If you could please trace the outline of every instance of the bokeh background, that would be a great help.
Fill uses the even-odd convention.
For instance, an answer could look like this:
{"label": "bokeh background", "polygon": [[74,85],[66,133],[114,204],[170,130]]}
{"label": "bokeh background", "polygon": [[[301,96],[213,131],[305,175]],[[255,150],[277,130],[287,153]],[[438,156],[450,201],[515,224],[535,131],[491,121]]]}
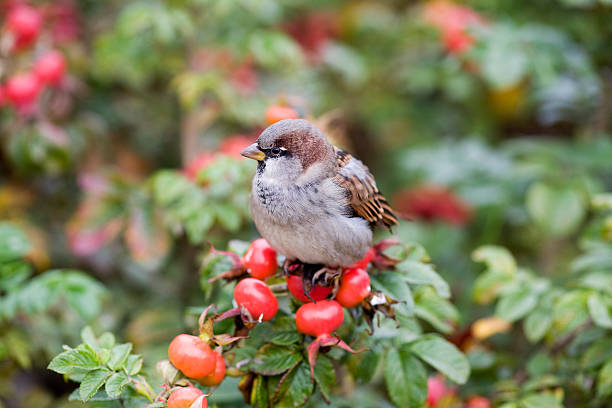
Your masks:
{"label": "bokeh background", "polygon": [[[0,8],[0,260],[10,260],[10,240],[24,239],[26,262],[0,268],[0,407],[52,407],[83,406],[66,400],[74,386],[45,368],[63,344],[78,344],[80,329],[88,323],[98,332],[110,330],[145,356],[145,366],[165,357],[168,342],[175,334],[192,329],[202,307],[218,288],[200,281],[199,266],[210,242],[223,249],[231,239],[251,239],[257,236],[246,207],[254,164],[238,155],[270,123],[289,114],[310,119],[323,129],[330,139],[365,161],[393,206],[413,219],[393,231],[404,239],[420,242],[451,286],[459,317],[445,315],[444,305],[437,305],[430,323],[469,354],[473,374],[468,384],[448,391],[447,406],[459,406],[476,393],[501,404],[536,389],[558,392],[567,407],[607,406],[612,389],[611,336],[612,277],[612,217],[592,208],[593,197],[601,209],[611,204],[599,194],[612,190],[612,2],[608,0],[337,1],[237,0],[98,1],[88,0],[26,1],[2,0]],[[499,294],[481,279],[483,267],[471,259],[472,251],[484,244],[508,247],[523,274],[496,307],[492,302]],[[377,382],[375,363],[369,388],[353,380],[340,383],[341,406],[393,406]],[[213,399],[220,407],[241,405],[242,397],[228,380]],[[548,305],[531,291],[541,282],[556,290]],[[542,311],[524,329],[520,322],[538,304]],[[558,332],[533,333],[534,327],[549,324]],[[479,319],[495,314],[514,326]],[[595,344],[594,358],[585,362],[582,354]],[[486,334],[474,330],[474,322],[485,323]],[[538,406],[517,401],[512,407]]]}

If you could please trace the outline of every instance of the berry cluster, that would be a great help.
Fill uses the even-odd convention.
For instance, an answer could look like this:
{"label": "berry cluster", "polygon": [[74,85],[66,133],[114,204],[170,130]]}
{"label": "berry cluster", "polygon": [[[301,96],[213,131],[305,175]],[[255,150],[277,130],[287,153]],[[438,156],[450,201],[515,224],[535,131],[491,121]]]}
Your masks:
{"label": "berry cluster", "polygon": [[[295,314],[295,326],[298,333],[315,338],[306,349],[312,376],[319,348],[336,346],[351,352],[356,352],[334,334],[344,322],[344,308],[353,308],[361,304],[372,295],[369,275],[366,270],[370,263],[374,262],[380,251],[378,247],[371,248],[361,260],[351,267],[327,271],[334,278],[314,280],[304,264],[285,262],[282,269],[285,274],[286,285],[268,285],[266,281],[277,276],[279,269],[277,252],[265,239],[261,238],[253,241],[241,258],[232,253],[214,250],[213,252],[228,256],[234,262],[231,270],[219,276],[229,281],[238,280],[233,292],[235,308],[207,319],[210,305],[200,317],[200,336],[181,334],[173,339],[168,349],[169,361],[188,378],[206,386],[216,386],[225,378],[226,364],[223,357],[224,347],[239,341],[258,323],[272,320],[280,309],[276,293],[289,291],[299,306]],[[174,399],[183,401],[187,398],[192,402],[204,395],[191,390],[193,384],[187,383],[171,392],[168,407],[180,407],[184,405],[169,405]],[[213,324],[230,317],[236,317],[237,329],[233,337],[228,334],[214,335]],[[174,397],[179,392],[189,397]]]}
{"label": "berry cluster", "polygon": [[[8,69],[1,74],[6,76],[4,83],[0,85],[0,107],[9,103],[20,115],[33,111],[38,97],[45,87],[56,87],[60,85],[66,73],[67,67],[64,55],[59,51],[50,47],[46,39],[42,40],[43,22],[43,12],[25,3],[17,3],[9,7],[0,38],[2,46],[0,58],[9,61],[6,65]],[[30,54],[26,54],[28,50],[33,50]],[[17,53],[21,57],[16,59]]]}

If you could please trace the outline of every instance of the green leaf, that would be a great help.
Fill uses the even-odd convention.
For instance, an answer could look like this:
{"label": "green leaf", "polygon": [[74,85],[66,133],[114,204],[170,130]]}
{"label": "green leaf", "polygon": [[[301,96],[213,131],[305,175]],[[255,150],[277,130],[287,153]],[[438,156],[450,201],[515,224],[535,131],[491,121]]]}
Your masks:
{"label": "green leaf", "polygon": [[604,365],[599,372],[597,382],[597,395],[601,397],[607,397],[612,395],[612,359],[609,359]]}
{"label": "green leaf", "polygon": [[495,271],[505,275],[513,275],[516,273],[517,269],[516,261],[510,252],[505,248],[497,246],[483,246],[476,249],[472,254],[472,259],[476,262],[481,262],[485,263],[490,271]]}
{"label": "green leaf", "polygon": [[376,289],[381,291],[385,294],[397,300],[403,301],[404,302],[394,306],[399,311],[405,314],[412,314],[414,307],[414,300],[409,286],[400,274],[391,272],[377,275],[370,275],[372,286]]}
{"label": "green leaf", "polygon": [[240,228],[241,220],[241,215],[239,211],[234,207],[230,205],[226,204],[222,204],[215,206],[216,218],[220,225],[226,229],[231,232],[235,232]]}
{"label": "green leaf", "polygon": [[571,188],[563,187],[554,187],[540,182],[536,182],[529,187],[526,196],[526,204],[529,213],[536,223],[548,233],[552,236],[565,236],[574,232],[582,221],[586,213],[586,203],[583,194]]}
{"label": "green leaf", "polygon": [[606,328],[612,328],[612,317],[608,308],[601,295],[594,293],[589,296],[587,304],[588,306],[589,312],[595,324],[601,327]]}
{"label": "green leaf", "polygon": [[92,328],[90,327],[92,326],[85,326],[81,331],[81,338],[83,342],[84,343],[90,346],[95,350],[99,349],[99,345]]}
{"label": "green leaf", "polygon": [[505,273],[500,272],[496,270],[490,270],[478,276],[473,286],[473,299],[480,304],[487,304],[489,303],[498,296],[502,288],[508,283],[513,281],[514,277]]}
{"label": "green leaf", "polygon": [[10,292],[18,289],[32,274],[31,269],[28,263],[21,261],[11,261],[13,262],[1,263],[0,261],[0,289],[6,292]]}
{"label": "green leaf", "polygon": [[267,384],[267,378],[261,375],[259,375],[254,379],[251,394],[251,405],[255,408],[268,408],[269,404],[269,396]]}
{"label": "green leaf", "polygon": [[595,209],[602,210],[612,210],[612,193],[605,193],[603,194],[598,194],[593,196],[591,200],[591,204]]}
{"label": "green leaf", "polygon": [[534,292],[526,288],[522,288],[505,295],[501,298],[496,307],[496,315],[505,320],[512,322],[521,318],[534,309],[537,304],[538,298]]}
{"label": "green leaf", "polygon": [[389,349],[385,357],[384,374],[385,384],[391,400],[398,406],[403,408],[422,407],[425,403],[427,396],[427,373],[423,366],[407,347],[404,346],[398,349],[394,348]]}
{"label": "green leaf", "polygon": [[65,351],[54,357],[47,368],[61,374],[68,374],[76,369],[83,370],[92,370],[98,367],[101,362],[94,349],[90,346],[86,344],[81,344],[76,348]]}
{"label": "green leaf", "polygon": [[435,271],[431,265],[411,260],[406,260],[399,263],[396,267],[399,271],[405,272],[405,278],[409,283],[419,285],[432,285],[440,297],[446,298],[450,298],[450,288],[446,281]]}
{"label": "green leaf", "polygon": [[419,287],[415,293],[415,315],[433,325],[438,330],[444,333],[451,333],[454,329],[453,323],[457,322],[459,318],[459,314],[456,308],[448,300],[440,298],[431,287]]}
{"label": "green leaf", "polygon": [[521,408],[544,408],[542,407],[551,408],[563,408],[563,406],[559,400],[552,394],[548,393],[538,393],[529,395],[521,399],[519,403]]}
{"label": "green leaf", "polygon": [[411,344],[411,350],[423,360],[455,382],[459,384],[464,384],[467,380],[470,374],[470,368],[469,363],[465,355],[460,352],[455,346],[444,339],[435,335],[426,335]]}
{"label": "green leaf", "polygon": [[117,345],[112,348],[111,353],[110,359],[107,364],[111,370],[117,370],[122,367],[126,362],[129,355],[132,349],[132,344],[130,343],[123,344]]}
{"label": "green leaf", "polygon": [[121,395],[124,387],[130,382],[130,378],[122,370],[111,375],[108,379],[105,385],[105,390],[108,395],[112,397],[117,398]]}
{"label": "green leaf", "polygon": [[257,373],[267,376],[281,374],[297,364],[302,360],[302,355],[293,349],[285,347],[273,345],[266,345],[259,349],[255,356],[253,363],[251,365],[251,369]]}
{"label": "green leaf", "polygon": [[335,371],[333,365],[331,361],[328,357],[322,355],[318,357],[316,364],[314,368],[314,378],[319,389],[321,393],[326,400],[329,400],[331,396],[331,389],[334,385],[336,380]]}
{"label": "green leaf", "polygon": [[289,317],[282,316],[284,317],[276,317],[274,324],[272,334],[268,334],[269,342],[281,346],[286,346],[297,343],[300,339],[301,335],[297,332],[295,324],[295,320]]}
{"label": "green leaf", "polygon": [[539,352],[529,359],[526,366],[528,374],[532,377],[542,376],[554,370],[554,363],[551,357],[547,354],[543,352]]}
{"label": "green leaf", "polygon": [[302,60],[302,55],[297,44],[286,35],[276,31],[268,30],[266,31],[256,31],[251,34],[249,41],[249,49],[258,63],[266,67],[293,66]]}
{"label": "green leaf", "polygon": [[591,345],[582,356],[581,365],[586,369],[597,367],[612,357],[612,338],[602,338]]}
{"label": "green leaf", "polygon": [[589,313],[587,305],[588,296],[591,291],[581,291],[578,290],[565,293],[558,298],[553,308],[553,323],[552,328],[554,336],[562,336],[571,332],[589,320]]}
{"label": "green leaf", "polygon": [[375,373],[382,354],[376,350],[368,350],[368,351],[351,356],[350,362],[352,366],[352,374],[356,381],[364,384],[370,381]]}
{"label": "green leaf", "polygon": [[0,222],[0,263],[9,261],[21,258],[31,250],[31,244],[21,229],[10,223],[6,222]]}
{"label": "green leaf", "polygon": [[125,368],[127,372],[130,376],[133,376],[139,373],[142,368],[143,363],[143,359],[141,356],[137,355],[129,355],[127,359],[127,361],[125,365]]}
{"label": "green leaf", "polygon": [[279,403],[277,407],[298,407],[303,405],[313,393],[314,385],[311,379],[310,368],[306,362],[303,362],[293,370],[285,381],[286,381],[288,389]]}
{"label": "green leaf", "polygon": [[529,315],[523,322],[523,329],[527,338],[530,342],[534,343],[542,339],[551,326],[553,321],[552,313],[550,310],[539,307],[529,314]]}
{"label": "green leaf", "polygon": [[115,342],[115,338],[113,334],[109,332],[105,332],[98,338],[98,342],[102,348],[110,349],[114,346]]}
{"label": "green leaf", "polygon": [[86,401],[90,399],[100,388],[111,374],[111,371],[104,369],[96,369],[98,370],[89,371],[83,378],[80,385],[79,390],[79,395],[82,401]]}
{"label": "green leaf", "polygon": [[30,343],[26,334],[16,330],[10,330],[0,339],[5,344],[7,354],[23,368],[29,368],[32,362],[30,355]]}
{"label": "green leaf", "polygon": [[269,341],[274,344],[281,346],[286,346],[297,343],[300,339],[300,335],[296,330],[291,331],[287,330],[285,331],[275,331]]}

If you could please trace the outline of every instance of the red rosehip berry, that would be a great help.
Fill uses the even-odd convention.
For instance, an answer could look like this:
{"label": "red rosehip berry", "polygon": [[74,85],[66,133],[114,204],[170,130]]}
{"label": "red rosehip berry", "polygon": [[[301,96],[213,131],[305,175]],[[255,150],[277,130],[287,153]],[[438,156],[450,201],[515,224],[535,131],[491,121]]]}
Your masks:
{"label": "red rosehip berry", "polygon": [[6,93],[5,89],[1,84],[0,86],[0,107],[4,106],[4,105],[6,101]]}
{"label": "red rosehip berry", "polygon": [[15,43],[14,46],[18,49],[28,46],[36,39],[40,31],[42,24],[42,17],[39,11],[25,4],[20,4],[11,9],[8,14],[6,20],[6,29],[13,34]]}
{"label": "red rosehip berry", "polygon": [[342,307],[338,302],[331,300],[322,300],[315,303],[306,303],[299,308],[296,313],[296,324],[297,330],[301,333],[315,337],[328,336],[336,330],[342,325],[344,318],[344,313]]}
{"label": "red rosehip berry", "polygon": [[209,386],[215,386],[221,383],[225,377],[226,369],[225,361],[221,354],[215,352],[216,356],[216,360],[214,372],[203,378],[198,380],[202,385]]}
{"label": "red rosehip berry", "polygon": [[207,168],[215,161],[215,157],[212,153],[204,152],[197,156],[191,161],[188,163],[183,172],[187,178],[193,181],[197,181],[198,176],[199,172]]}
{"label": "red rosehip berry", "polygon": [[253,278],[247,278],[240,281],[234,289],[234,299],[239,307],[246,309],[254,320],[270,321],[278,311],[278,301],[268,286],[260,280]]}
{"label": "red rosehip berry", "polygon": [[180,334],[173,339],[168,348],[168,354],[170,362],[186,376],[195,379],[201,379],[214,372],[216,361],[216,354],[205,341],[198,337],[185,334]]}
{"label": "red rosehip berry", "polygon": [[364,257],[359,261],[352,265],[352,268],[358,268],[363,269],[365,270],[374,259],[376,256],[376,252],[375,248],[370,248],[366,253]]}
{"label": "red rosehip berry", "polygon": [[16,74],[7,80],[5,89],[6,99],[16,107],[22,107],[30,104],[35,101],[41,88],[37,77],[31,73],[24,73],[20,74]]}
{"label": "red rosehip berry", "polygon": [[40,82],[53,85],[58,84],[62,79],[66,71],[66,62],[63,54],[56,50],[52,50],[40,57],[36,62],[34,66],[34,71]]}
{"label": "red rosehip berry", "polygon": [[289,292],[297,299],[303,302],[310,302],[313,300],[317,302],[326,298],[332,291],[332,287],[327,287],[318,285],[314,285],[309,295],[312,300],[307,297],[304,291],[301,277],[296,275],[289,275],[286,279]]}
{"label": "red rosehip berry", "polygon": [[431,407],[435,407],[442,398],[449,393],[445,383],[443,379],[438,376],[430,376],[427,382],[428,394],[426,402],[427,406]]}
{"label": "red rosehip berry", "polygon": [[278,265],[276,256],[277,256],[276,250],[263,238],[259,238],[252,242],[242,259],[242,263],[251,275],[253,277],[257,279],[264,280],[273,275],[277,272]]}
{"label": "red rosehip berry", "polygon": [[[191,386],[179,388],[173,391],[167,401],[167,408],[190,408],[195,401],[199,398],[205,395],[202,391],[197,388]],[[207,408],[207,401],[205,396],[202,400],[201,408]]]}
{"label": "red rosehip berry", "polygon": [[358,268],[351,268],[344,271],[342,275],[339,289],[336,296],[336,300],[344,307],[349,308],[356,306],[369,295],[371,291],[370,278],[368,274],[365,270]]}
{"label": "red rosehip berry", "polygon": [[286,119],[295,119],[299,118],[299,114],[293,109],[287,106],[273,105],[268,108],[265,113],[265,119],[267,124],[271,125],[279,121]]}
{"label": "red rosehip berry", "polygon": [[467,408],[491,408],[491,403],[487,398],[480,396],[472,396],[468,398],[467,403]]}

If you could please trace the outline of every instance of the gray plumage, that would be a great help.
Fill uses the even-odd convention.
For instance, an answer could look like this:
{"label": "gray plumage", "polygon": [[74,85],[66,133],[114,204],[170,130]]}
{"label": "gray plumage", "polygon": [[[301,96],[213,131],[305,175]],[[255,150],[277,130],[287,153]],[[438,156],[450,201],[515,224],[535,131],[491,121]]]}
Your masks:
{"label": "gray plumage", "polygon": [[304,119],[280,121],[264,130],[255,144],[244,151],[244,156],[258,159],[258,169],[253,179],[250,200],[250,209],[257,228],[262,236],[276,249],[288,259],[313,264],[323,264],[329,266],[349,266],[361,259],[372,244],[372,225],[392,225],[397,222],[386,202],[377,189],[373,178],[365,165],[345,152],[329,144],[324,135],[313,125]]}

